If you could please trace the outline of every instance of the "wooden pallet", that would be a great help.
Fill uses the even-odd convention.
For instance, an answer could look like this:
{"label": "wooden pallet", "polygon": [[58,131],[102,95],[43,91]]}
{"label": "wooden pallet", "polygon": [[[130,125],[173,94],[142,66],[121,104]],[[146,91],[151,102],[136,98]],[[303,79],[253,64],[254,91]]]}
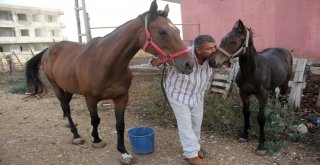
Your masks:
{"label": "wooden pallet", "polygon": [[[33,58],[33,52],[23,52],[15,53],[14,51],[12,52],[7,52],[0,54],[1,55],[0,60],[0,66],[1,64],[0,71],[3,72],[9,72],[20,71],[24,70],[25,64],[32,56]],[[9,61],[13,62],[12,63],[11,70],[10,68]]]}
{"label": "wooden pallet", "polygon": [[[215,69],[215,72],[212,79],[210,89],[211,92],[221,93],[223,98],[225,98],[227,97],[231,87],[234,83],[234,79],[239,69],[239,66],[238,59],[235,59],[232,63],[231,67],[226,69]],[[236,89],[237,89],[236,85],[234,85]]]}

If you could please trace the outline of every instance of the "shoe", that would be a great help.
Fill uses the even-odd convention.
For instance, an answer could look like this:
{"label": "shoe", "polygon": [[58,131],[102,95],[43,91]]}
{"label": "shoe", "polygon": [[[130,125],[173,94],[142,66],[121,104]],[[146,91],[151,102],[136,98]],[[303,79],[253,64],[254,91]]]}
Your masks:
{"label": "shoe", "polygon": [[187,158],[188,163],[191,165],[203,165],[203,160],[199,158],[201,157],[198,156],[197,157],[191,158]]}
{"label": "shoe", "polygon": [[201,148],[199,152],[198,153],[199,158],[202,159],[206,158],[208,155],[208,154],[205,150]]}
{"label": "shoe", "polygon": [[204,159],[205,157],[202,151],[200,151],[198,152],[198,156],[200,159]]}

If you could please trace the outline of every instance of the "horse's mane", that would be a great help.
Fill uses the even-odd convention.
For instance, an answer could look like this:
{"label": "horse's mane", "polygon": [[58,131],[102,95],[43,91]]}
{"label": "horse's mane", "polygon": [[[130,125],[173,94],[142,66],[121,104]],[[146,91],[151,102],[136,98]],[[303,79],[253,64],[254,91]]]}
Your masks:
{"label": "horse's mane", "polygon": [[[119,29],[130,22],[134,20],[133,18],[132,20],[130,20],[123,24],[117,27],[116,29],[104,36],[105,37],[117,30]],[[163,10],[158,10],[157,12],[157,16],[161,16],[167,18],[168,14],[167,16],[167,12],[166,14]],[[139,17],[136,18],[141,18],[143,22],[145,20],[143,20],[145,16],[150,12],[147,11],[143,13],[137,16]]]}
{"label": "horse's mane", "polygon": [[[162,10],[158,10],[157,12],[157,16],[161,16],[167,18],[168,14],[166,13]],[[143,13],[138,16],[139,17],[143,19],[149,12],[147,11]]]}
{"label": "horse's mane", "polygon": [[253,38],[254,36],[255,38],[254,33],[251,27],[250,28],[246,27],[250,34],[249,37],[249,43],[250,41],[253,45]]}

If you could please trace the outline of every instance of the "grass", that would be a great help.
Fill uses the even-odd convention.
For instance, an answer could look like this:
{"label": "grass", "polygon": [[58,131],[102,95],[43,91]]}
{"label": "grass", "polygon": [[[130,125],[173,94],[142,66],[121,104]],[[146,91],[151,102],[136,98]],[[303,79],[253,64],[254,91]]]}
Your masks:
{"label": "grass", "polygon": [[235,127],[240,128],[239,124],[242,120],[242,113],[239,106],[238,107],[237,101],[230,98],[223,99],[220,95],[221,94],[213,93],[208,93],[205,95],[204,106],[204,114],[202,127],[204,131],[217,132],[222,133],[220,134],[230,135],[235,133]]}
{"label": "grass", "polygon": [[144,104],[139,106],[144,107],[146,107],[144,109],[142,118],[147,121],[149,121],[151,125],[157,125],[166,127],[169,126],[176,126],[176,121],[173,112],[169,109],[164,100],[163,94],[160,85],[159,80],[153,80],[149,86],[144,86],[141,84],[139,88],[139,91],[143,91],[140,98],[145,100],[141,100],[140,104]]}
{"label": "grass", "polygon": [[6,75],[3,73],[0,74],[1,83],[4,84],[9,84],[9,86],[7,86],[7,90],[6,91],[10,93],[19,94],[23,94],[27,92],[28,91],[24,74],[18,73],[14,73],[10,76]]}

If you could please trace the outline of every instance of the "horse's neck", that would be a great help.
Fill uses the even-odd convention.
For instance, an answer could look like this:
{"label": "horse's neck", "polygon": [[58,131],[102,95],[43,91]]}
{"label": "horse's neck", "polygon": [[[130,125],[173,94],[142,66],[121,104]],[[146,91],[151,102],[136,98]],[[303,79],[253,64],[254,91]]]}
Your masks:
{"label": "horse's neck", "polygon": [[257,53],[255,48],[252,42],[250,42],[248,47],[245,53],[245,54],[239,56],[239,63],[241,72],[244,77],[250,77],[254,74],[256,67],[256,59]]}
{"label": "horse's neck", "polygon": [[122,67],[122,69],[126,69],[129,64],[129,63],[135,54],[139,51],[141,43],[139,43],[139,39],[138,36],[142,33],[144,32],[142,26],[142,24],[140,18],[131,21],[123,25],[114,31],[114,32],[107,36],[106,35],[102,44],[105,50],[103,51],[108,52],[110,52],[105,54],[109,58],[101,57],[101,59],[105,59],[107,63],[111,63],[110,62],[111,59],[114,66],[119,66],[117,69],[121,69],[119,67]]}

